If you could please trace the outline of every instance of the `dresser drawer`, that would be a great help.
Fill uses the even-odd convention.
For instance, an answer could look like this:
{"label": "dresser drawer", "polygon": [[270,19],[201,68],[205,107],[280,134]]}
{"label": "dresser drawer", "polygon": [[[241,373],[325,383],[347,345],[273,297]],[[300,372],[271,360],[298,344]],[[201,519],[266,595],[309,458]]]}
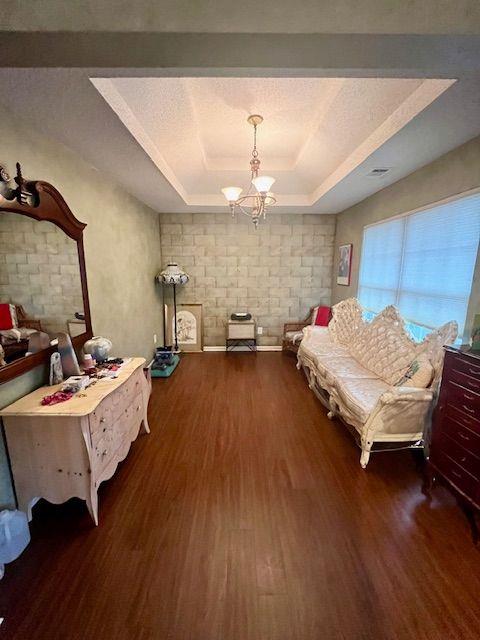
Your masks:
{"label": "dresser drawer", "polygon": [[432,464],[437,467],[444,477],[448,480],[459,490],[468,497],[477,500],[480,484],[476,478],[458,464],[446,453],[440,451],[431,457]]}
{"label": "dresser drawer", "polygon": [[480,378],[475,377],[462,371],[453,365],[449,372],[449,381],[461,386],[465,389],[480,394]]}
{"label": "dresser drawer", "polygon": [[[432,457],[435,458],[437,452],[446,454],[450,458],[473,476],[478,482],[480,479],[480,459],[470,451],[461,446],[459,442],[453,439],[445,432],[441,432],[437,438],[432,442]],[[467,441],[465,445],[469,446]]]}
{"label": "dresser drawer", "polygon": [[445,416],[458,423],[470,430],[474,432],[480,437],[480,420],[473,416],[473,414],[467,413],[453,405],[447,403],[445,410]]}
{"label": "dresser drawer", "polygon": [[471,358],[466,359],[448,352],[446,355],[445,366],[450,380],[452,377],[451,373],[455,371],[458,373],[463,374],[471,378],[475,378],[480,382],[480,363],[478,364],[471,362]]}
{"label": "dresser drawer", "polygon": [[89,415],[89,422],[90,432],[92,436],[96,433],[104,431],[106,426],[111,425],[113,418],[113,410],[115,405],[111,401],[109,398],[98,405],[96,409]]}
{"label": "dresser drawer", "polygon": [[92,466],[95,472],[95,477],[99,476],[103,470],[109,463],[113,457],[118,446],[116,441],[115,432],[111,427],[107,427],[105,431],[97,432],[92,440],[92,447],[91,460]]}
{"label": "dresser drawer", "polygon": [[480,415],[480,394],[474,392],[454,382],[449,381],[444,388],[447,395],[447,402],[456,407],[467,415],[478,418]]}
{"label": "dresser drawer", "polygon": [[440,433],[442,434],[446,434],[452,439],[459,443],[463,447],[467,449],[480,458],[480,433],[477,433],[467,428],[460,422],[454,419],[447,417],[445,417],[442,422]]}
{"label": "dresser drawer", "polygon": [[137,370],[131,377],[119,390],[121,393],[123,398],[127,398],[130,399],[138,394],[141,390],[141,381],[140,376],[144,375],[142,370]]}
{"label": "dresser drawer", "polygon": [[143,417],[143,398],[141,393],[139,393],[130,401],[128,403],[118,420],[117,427],[119,434],[119,438],[122,442],[124,438],[132,436],[132,432],[137,430]]}

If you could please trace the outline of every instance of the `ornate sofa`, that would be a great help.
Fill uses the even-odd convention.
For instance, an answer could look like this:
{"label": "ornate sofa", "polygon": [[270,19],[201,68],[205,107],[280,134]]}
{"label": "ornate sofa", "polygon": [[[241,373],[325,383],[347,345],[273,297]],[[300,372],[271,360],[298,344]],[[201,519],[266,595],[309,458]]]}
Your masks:
{"label": "ornate sofa", "polygon": [[363,321],[363,310],[356,299],[352,298],[333,306],[329,327],[308,326],[304,330],[297,356],[297,368],[303,367],[310,387],[329,410],[328,417],[339,416],[354,432],[362,451],[360,461],[363,468],[367,466],[372,449],[412,446],[422,441],[425,428],[429,422],[441,375],[443,360],[443,345],[454,343],[458,329],[456,322],[450,322],[432,332],[420,343],[414,342],[407,333],[402,319],[395,307],[389,305],[370,322]]}

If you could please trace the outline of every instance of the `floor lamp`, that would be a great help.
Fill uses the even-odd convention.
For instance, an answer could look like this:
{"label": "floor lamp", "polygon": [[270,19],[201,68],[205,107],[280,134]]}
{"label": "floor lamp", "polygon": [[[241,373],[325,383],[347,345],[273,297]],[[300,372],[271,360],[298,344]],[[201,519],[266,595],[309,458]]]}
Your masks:
{"label": "floor lamp", "polygon": [[[156,276],[156,280],[166,286],[173,286],[174,316],[174,338],[175,342],[174,347],[174,352],[178,352],[177,320],[176,301],[176,289],[177,285],[185,285],[189,280],[189,275],[176,263],[168,263],[168,265]],[[166,319],[164,319],[164,338],[165,336],[165,331]]]}

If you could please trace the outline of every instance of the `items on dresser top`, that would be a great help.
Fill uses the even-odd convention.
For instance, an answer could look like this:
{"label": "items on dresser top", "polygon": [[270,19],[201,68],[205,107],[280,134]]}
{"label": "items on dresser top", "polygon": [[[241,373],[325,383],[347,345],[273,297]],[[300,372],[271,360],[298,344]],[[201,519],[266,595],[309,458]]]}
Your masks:
{"label": "items on dresser top", "polygon": [[54,503],[62,503],[74,496],[85,500],[94,522],[98,525],[98,501],[97,494],[99,485],[113,475],[119,462],[125,458],[143,423],[144,432],[149,433],[147,418],[147,409],[151,386],[149,377],[144,373],[145,358],[133,358],[121,367],[116,378],[98,382],[71,397],[67,402],[42,407],[41,400],[46,395],[58,392],[60,387],[42,387],[0,411],[3,419],[19,508],[31,517],[31,508],[40,497]]}
{"label": "items on dresser top", "polygon": [[480,354],[471,351],[447,347],[445,354],[445,361],[439,398],[433,419],[431,448],[427,468],[426,492],[430,491],[435,478],[440,479],[454,492],[470,521],[474,540],[478,541],[478,531],[475,519],[475,512],[480,510]]}
{"label": "items on dresser top", "polygon": [[69,400],[73,397],[74,393],[73,391],[65,391],[59,390],[50,395],[45,396],[41,401],[41,405],[52,405],[60,403]]}
{"label": "items on dresser top", "polygon": [[91,354],[93,358],[97,363],[101,363],[107,360],[112,348],[112,342],[108,339],[101,336],[94,336],[86,342],[83,347],[84,354]]}

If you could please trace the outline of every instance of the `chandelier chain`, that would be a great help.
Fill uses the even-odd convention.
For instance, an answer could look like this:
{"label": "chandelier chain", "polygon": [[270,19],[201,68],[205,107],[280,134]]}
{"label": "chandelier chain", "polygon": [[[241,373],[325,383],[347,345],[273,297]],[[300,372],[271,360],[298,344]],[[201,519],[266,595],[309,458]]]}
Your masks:
{"label": "chandelier chain", "polygon": [[257,126],[258,125],[254,124],[254,144],[252,154],[253,159],[258,157],[258,153],[256,145],[257,130]]}

